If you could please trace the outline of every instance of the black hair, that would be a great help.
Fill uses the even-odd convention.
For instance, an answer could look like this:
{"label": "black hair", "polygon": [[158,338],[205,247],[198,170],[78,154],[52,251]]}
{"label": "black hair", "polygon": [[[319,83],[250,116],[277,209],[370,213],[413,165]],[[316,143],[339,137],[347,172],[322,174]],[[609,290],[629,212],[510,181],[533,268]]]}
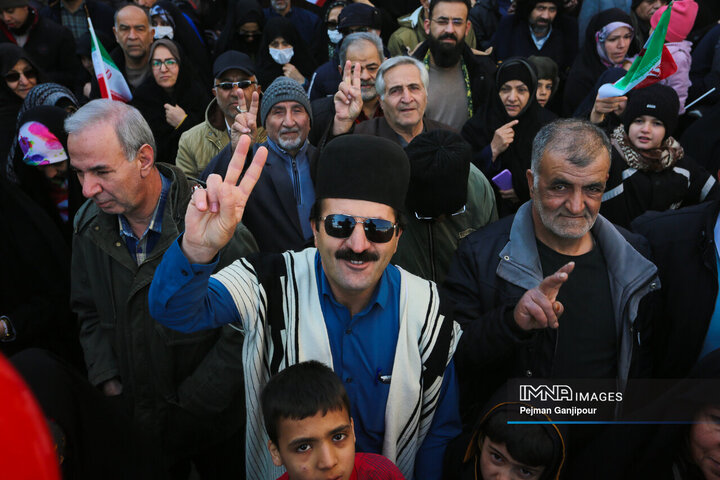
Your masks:
{"label": "black hair", "polygon": [[[321,216],[322,210],[322,201],[325,199],[316,199],[314,203],[311,208],[309,218],[310,221],[316,221],[316,229],[319,229],[319,224]],[[396,230],[396,235],[398,235],[400,231],[405,229],[407,224],[407,218],[404,212],[398,210],[393,208],[393,210],[395,217],[395,223],[397,223],[398,227]]]}
{"label": "black hair", "polygon": [[432,18],[433,11],[436,5],[443,2],[448,3],[463,3],[466,5],[468,12],[468,16],[471,9],[471,5],[470,0],[431,0],[429,6],[429,18]]}
{"label": "black hair", "polygon": [[522,421],[528,419],[518,413],[503,409],[495,412],[485,421],[482,427],[482,434],[493,442],[505,444],[507,450],[513,459],[528,466],[544,466],[548,469],[554,468],[554,445],[552,439],[542,425],[522,424],[508,424],[508,421]]}
{"label": "black hair", "polygon": [[305,418],[314,416],[321,411],[325,415],[330,411],[346,410],[350,417],[350,402],[346,391],[340,379],[329,367],[318,361],[307,361],[290,366],[273,376],[264,388],[261,394],[261,404],[265,427],[270,439],[274,444],[278,445],[278,434],[277,427],[279,420],[284,419],[300,420]]}

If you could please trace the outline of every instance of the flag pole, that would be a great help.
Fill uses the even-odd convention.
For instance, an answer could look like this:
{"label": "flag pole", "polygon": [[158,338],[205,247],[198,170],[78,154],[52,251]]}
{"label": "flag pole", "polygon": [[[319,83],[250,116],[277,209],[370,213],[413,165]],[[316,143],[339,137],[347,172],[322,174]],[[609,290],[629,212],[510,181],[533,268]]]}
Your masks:
{"label": "flag pole", "polygon": [[716,90],[716,87],[714,87],[708,91],[701,96],[699,97],[688,105],[685,106],[685,110],[687,110],[704,98],[712,93]]}

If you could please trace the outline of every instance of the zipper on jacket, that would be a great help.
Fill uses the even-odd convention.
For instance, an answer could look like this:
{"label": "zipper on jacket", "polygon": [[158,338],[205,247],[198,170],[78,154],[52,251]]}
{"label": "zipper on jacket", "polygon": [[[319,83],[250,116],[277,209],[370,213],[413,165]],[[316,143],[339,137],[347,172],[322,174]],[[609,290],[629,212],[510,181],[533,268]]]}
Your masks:
{"label": "zipper on jacket", "polygon": [[433,282],[436,282],[436,274],[434,252],[434,242],[432,230],[432,222],[427,222],[428,235],[429,243],[429,251],[431,274],[431,278]]}
{"label": "zipper on jacket", "polygon": [[295,158],[292,158],[293,186],[294,193],[297,205],[300,205],[302,203],[300,183],[299,173],[297,167],[297,163]]}

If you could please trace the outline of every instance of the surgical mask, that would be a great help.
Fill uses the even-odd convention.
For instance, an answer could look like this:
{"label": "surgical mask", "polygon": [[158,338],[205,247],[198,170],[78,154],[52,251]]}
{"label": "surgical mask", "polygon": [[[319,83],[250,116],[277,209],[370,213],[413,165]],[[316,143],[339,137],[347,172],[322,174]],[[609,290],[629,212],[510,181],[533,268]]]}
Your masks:
{"label": "surgical mask", "polygon": [[286,49],[281,49],[269,48],[270,55],[277,64],[284,65],[289,63],[294,54],[294,49],[291,47]]}
{"label": "surgical mask", "polygon": [[343,36],[342,32],[341,34],[337,29],[328,29],[327,32],[329,38],[332,43],[336,45],[342,40]]}
{"label": "surgical mask", "polygon": [[169,26],[153,26],[155,32],[153,38],[158,39],[166,37],[172,40],[174,35],[173,27]]}

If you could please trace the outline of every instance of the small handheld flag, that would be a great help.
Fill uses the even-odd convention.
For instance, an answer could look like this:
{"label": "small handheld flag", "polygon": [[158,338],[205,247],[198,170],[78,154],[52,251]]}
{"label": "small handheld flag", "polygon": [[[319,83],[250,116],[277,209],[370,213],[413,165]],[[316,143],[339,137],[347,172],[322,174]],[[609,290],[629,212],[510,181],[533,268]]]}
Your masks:
{"label": "small handheld flag", "polygon": [[101,43],[98,41],[90,18],[88,18],[89,29],[91,36],[91,57],[95,74],[98,82],[102,98],[110,99],[124,102],[126,103],[132,100],[132,95],[125,79]]}

